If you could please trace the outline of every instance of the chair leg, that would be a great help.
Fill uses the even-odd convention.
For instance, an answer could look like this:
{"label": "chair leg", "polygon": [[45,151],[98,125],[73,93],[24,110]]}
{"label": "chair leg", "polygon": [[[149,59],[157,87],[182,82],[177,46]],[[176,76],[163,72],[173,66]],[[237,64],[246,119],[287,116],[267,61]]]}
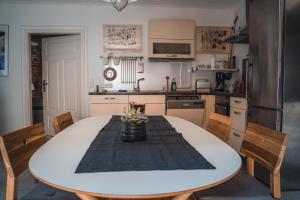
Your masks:
{"label": "chair leg", "polygon": [[17,178],[9,176],[10,175],[7,175],[7,179],[6,194],[6,200],[17,200],[17,182],[18,182]]}
{"label": "chair leg", "polygon": [[254,160],[251,158],[247,157],[247,169],[248,175],[253,177],[254,175]]}
{"label": "chair leg", "polygon": [[273,195],[273,197],[278,199],[281,198],[281,188],[280,173],[270,173],[270,190]]}

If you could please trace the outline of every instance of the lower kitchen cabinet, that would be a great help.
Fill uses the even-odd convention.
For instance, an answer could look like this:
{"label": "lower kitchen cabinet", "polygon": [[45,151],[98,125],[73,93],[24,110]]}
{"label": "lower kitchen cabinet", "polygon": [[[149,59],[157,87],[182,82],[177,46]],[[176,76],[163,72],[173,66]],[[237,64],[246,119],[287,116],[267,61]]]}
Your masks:
{"label": "lower kitchen cabinet", "polygon": [[150,115],[165,115],[165,104],[145,104],[145,114]]}
{"label": "lower kitchen cabinet", "polygon": [[244,136],[244,132],[242,132],[232,129],[230,134],[229,145],[238,152],[240,151],[241,145],[243,141]]}
{"label": "lower kitchen cabinet", "polygon": [[91,116],[104,115],[121,115],[125,112],[128,112],[128,104],[91,104],[90,110],[90,114]]}
{"label": "lower kitchen cabinet", "polygon": [[128,111],[128,95],[95,95],[90,97],[90,116],[105,115],[120,115]]}
{"label": "lower kitchen cabinet", "polygon": [[232,146],[238,153],[240,150],[240,148],[243,141],[244,135],[246,131],[247,125],[247,103],[246,99],[242,98],[232,97],[230,99],[230,116],[232,120],[232,128],[230,136],[229,145]]}
{"label": "lower kitchen cabinet", "polygon": [[150,115],[165,115],[165,108],[166,110],[165,101],[165,95],[129,95],[129,104],[130,102],[134,102],[137,104],[145,104],[145,114]]}

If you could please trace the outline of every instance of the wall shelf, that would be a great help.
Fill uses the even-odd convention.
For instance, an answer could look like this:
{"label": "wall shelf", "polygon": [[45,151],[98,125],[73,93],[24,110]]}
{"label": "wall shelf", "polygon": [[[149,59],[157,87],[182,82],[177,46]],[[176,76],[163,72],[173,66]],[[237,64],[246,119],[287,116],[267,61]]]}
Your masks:
{"label": "wall shelf", "polygon": [[238,69],[192,69],[192,72],[199,71],[203,71],[218,72],[229,72],[234,73],[232,72],[237,72],[240,70]]}

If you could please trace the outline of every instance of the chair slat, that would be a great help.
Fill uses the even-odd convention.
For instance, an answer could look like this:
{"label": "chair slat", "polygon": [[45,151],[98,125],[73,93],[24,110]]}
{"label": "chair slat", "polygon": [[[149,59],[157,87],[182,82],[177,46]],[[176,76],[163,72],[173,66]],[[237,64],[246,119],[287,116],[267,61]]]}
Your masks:
{"label": "chair slat", "polygon": [[232,124],[232,122],[230,118],[219,114],[213,113],[212,112],[209,117],[207,128],[208,131],[216,136],[225,142],[228,142],[230,135],[231,128]]}
{"label": "chair slat", "polygon": [[70,112],[66,112],[68,113],[64,113],[54,118],[53,122],[53,126],[55,133],[56,134],[68,127],[74,123],[73,120],[72,116]]}
{"label": "chair slat", "polygon": [[247,157],[247,169],[250,176],[254,176],[254,161],[258,163],[267,169],[270,173],[270,189],[272,193],[275,198],[281,198],[280,177],[280,170],[285,152],[287,146],[288,138],[287,134],[281,133],[263,126],[256,124],[252,123],[248,123],[247,129],[244,138],[240,152]]}

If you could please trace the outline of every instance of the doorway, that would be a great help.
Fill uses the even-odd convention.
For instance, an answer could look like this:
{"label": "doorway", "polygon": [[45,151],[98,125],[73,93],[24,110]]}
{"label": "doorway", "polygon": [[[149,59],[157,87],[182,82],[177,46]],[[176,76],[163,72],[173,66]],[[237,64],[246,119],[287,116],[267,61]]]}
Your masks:
{"label": "doorway", "polygon": [[71,112],[75,121],[81,119],[83,114],[82,109],[82,92],[81,88],[82,84],[81,71],[81,49],[80,34],[30,34],[30,46],[31,80],[31,93],[32,117],[32,124],[43,123],[47,134],[53,134],[52,121],[54,117],[64,112]]}

